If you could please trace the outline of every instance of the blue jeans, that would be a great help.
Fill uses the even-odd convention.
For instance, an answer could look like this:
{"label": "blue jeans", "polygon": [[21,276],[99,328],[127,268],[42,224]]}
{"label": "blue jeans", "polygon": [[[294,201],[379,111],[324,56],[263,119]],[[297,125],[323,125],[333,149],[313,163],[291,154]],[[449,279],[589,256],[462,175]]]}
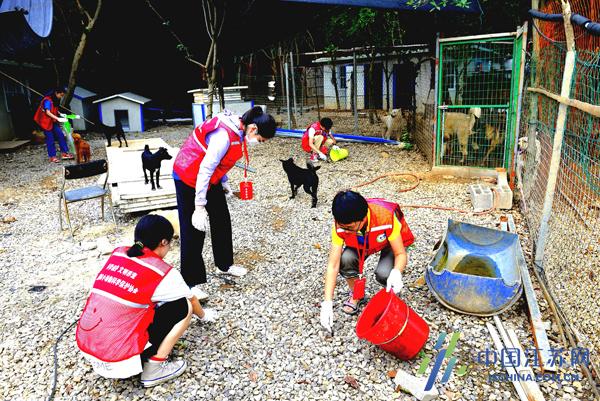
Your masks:
{"label": "blue jeans", "polygon": [[52,129],[49,131],[44,130],[44,132],[46,139],[47,152],[49,157],[55,157],[56,155],[55,141],[58,140],[61,152],[64,153],[68,153],[68,146],[67,146],[64,134],[60,126],[56,123],[54,123]]}

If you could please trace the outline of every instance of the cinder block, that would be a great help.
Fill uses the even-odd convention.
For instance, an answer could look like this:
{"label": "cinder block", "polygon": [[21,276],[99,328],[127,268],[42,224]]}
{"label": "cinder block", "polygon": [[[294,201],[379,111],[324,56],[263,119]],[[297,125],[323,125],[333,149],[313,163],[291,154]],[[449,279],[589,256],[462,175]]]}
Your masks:
{"label": "cinder block", "polygon": [[512,208],[513,200],[513,195],[512,191],[508,185],[500,185],[495,188],[495,192],[497,197],[497,206],[499,209],[508,210]]}
{"label": "cinder block", "polygon": [[475,212],[479,212],[491,209],[494,203],[494,196],[490,188],[481,184],[470,184],[469,187],[469,193],[472,204]]}
{"label": "cinder block", "polygon": [[422,378],[418,378],[398,368],[394,381],[394,383],[415,397],[420,401],[429,401],[438,399],[439,393],[436,387],[426,391],[425,390],[427,379]]}

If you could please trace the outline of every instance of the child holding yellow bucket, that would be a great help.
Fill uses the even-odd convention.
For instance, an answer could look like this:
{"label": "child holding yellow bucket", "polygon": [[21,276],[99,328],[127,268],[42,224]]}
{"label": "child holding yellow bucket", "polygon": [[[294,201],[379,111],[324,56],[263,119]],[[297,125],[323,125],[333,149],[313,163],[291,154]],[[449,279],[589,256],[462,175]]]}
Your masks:
{"label": "child holding yellow bucket", "polygon": [[381,199],[366,199],[357,192],[346,190],[338,193],[333,200],[332,211],[335,220],[332,230],[332,241],[325,278],[324,299],[321,305],[320,323],[326,329],[332,333],[333,321],[333,297],[338,272],[346,279],[350,292],[343,306],[343,312],[350,315],[356,315],[364,302],[365,278],[363,274],[364,261],[369,256],[376,253],[381,253],[375,274],[376,280],[388,290],[392,290],[397,294],[403,287],[402,275],[407,263],[406,248],[414,242],[414,237],[407,224],[398,204]]}

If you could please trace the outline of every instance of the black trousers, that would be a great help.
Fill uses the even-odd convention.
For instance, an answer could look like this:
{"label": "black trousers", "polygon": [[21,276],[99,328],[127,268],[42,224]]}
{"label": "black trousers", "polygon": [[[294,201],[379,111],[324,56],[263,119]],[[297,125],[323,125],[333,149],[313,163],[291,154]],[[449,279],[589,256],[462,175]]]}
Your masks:
{"label": "black trousers", "polygon": [[[206,233],[198,230],[193,227],[191,220],[195,207],[195,189],[178,180],[174,180],[176,189],[180,230],[181,255],[180,259],[182,276],[189,286],[206,283],[206,270],[202,254]],[[214,261],[218,268],[225,271],[233,264],[233,252],[231,219],[222,184],[211,185],[207,193],[207,203],[205,207],[209,217]]]}
{"label": "black trousers", "polygon": [[145,362],[151,357],[155,355],[160,345],[168,333],[172,330],[175,325],[186,318],[189,310],[187,300],[186,298],[181,298],[177,300],[165,303],[155,309],[155,313],[153,321],[148,328],[149,340],[151,346],[145,349],[141,355],[142,361]]}

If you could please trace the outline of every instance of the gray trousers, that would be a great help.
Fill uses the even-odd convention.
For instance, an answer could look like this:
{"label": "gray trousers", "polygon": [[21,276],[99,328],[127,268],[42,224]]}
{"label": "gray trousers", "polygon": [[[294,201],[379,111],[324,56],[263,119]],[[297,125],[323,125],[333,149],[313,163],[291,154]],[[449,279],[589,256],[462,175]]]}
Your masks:
{"label": "gray trousers", "polygon": [[[357,250],[353,248],[347,247],[342,251],[340,266],[340,275],[346,279],[357,278],[359,277],[359,259]],[[391,247],[386,247],[381,252],[379,261],[376,268],[375,275],[376,279],[381,285],[385,286],[389,275],[394,266],[394,256]]]}

